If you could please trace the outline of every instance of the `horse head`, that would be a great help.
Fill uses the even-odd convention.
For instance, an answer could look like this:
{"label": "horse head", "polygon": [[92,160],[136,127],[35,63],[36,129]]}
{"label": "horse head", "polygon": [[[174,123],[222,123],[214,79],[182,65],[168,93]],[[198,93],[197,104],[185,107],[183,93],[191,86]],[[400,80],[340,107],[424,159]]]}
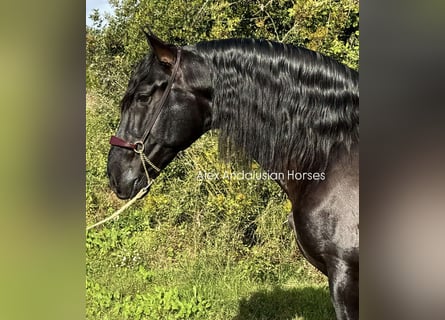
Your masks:
{"label": "horse head", "polygon": [[161,170],[169,164],[178,152],[185,149],[210,128],[211,118],[210,106],[212,92],[210,86],[210,76],[202,59],[191,51],[167,44],[151,33],[144,31],[151,51],[138,65],[131,76],[127,90],[121,103],[120,123],[115,136],[109,141],[112,145],[108,157],[107,172],[111,188],[120,199],[127,199],[132,197],[148,184],[150,179],[156,178]]}

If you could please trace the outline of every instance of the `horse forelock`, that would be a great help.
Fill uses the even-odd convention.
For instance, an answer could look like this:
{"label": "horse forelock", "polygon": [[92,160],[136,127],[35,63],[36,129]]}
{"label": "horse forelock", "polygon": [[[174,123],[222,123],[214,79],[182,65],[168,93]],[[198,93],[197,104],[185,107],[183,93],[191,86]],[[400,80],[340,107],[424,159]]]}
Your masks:
{"label": "horse forelock", "polygon": [[154,60],[154,56],[150,53],[145,56],[135,67],[132,73],[128,84],[127,89],[122,100],[121,99],[120,107],[122,111],[128,109],[133,101],[134,96],[138,88],[143,80],[145,80],[149,73]]}

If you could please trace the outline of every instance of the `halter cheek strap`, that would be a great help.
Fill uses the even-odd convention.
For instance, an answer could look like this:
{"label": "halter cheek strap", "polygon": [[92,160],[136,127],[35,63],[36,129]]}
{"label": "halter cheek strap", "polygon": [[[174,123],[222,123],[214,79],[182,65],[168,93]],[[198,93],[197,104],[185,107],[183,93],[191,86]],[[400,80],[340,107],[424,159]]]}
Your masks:
{"label": "halter cheek strap", "polygon": [[110,144],[114,146],[130,149],[136,153],[140,155],[142,164],[148,181],[149,186],[151,183],[151,179],[150,179],[146,165],[147,164],[157,172],[162,170],[157,166],[148,158],[144,152],[145,145],[144,144],[153,127],[156,122],[165,103],[172,88],[173,83],[175,79],[179,67],[181,56],[181,49],[177,48],[177,54],[175,64],[173,68],[172,73],[168,81],[167,86],[158,104],[155,109],[153,114],[141,139],[132,143],[115,136],[112,136],[110,140]]}

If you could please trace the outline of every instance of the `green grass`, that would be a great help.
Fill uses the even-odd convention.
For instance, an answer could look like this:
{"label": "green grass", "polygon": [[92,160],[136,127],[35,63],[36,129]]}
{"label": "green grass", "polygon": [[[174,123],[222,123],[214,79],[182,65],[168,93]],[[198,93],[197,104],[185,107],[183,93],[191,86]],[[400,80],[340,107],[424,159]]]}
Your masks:
{"label": "green grass", "polygon": [[[133,205],[117,219],[87,233],[86,249],[87,253],[86,270],[87,319],[232,319],[236,320],[261,319],[318,320],[335,319],[329,296],[326,278],[305,261],[297,250],[292,233],[284,222],[290,209],[289,203],[276,184],[269,182],[226,180],[197,180],[200,171],[219,172],[238,169],[234,164],[223,164],[218,161],[216,135],[212,131],[200,139],[189,149],[172,162],[156,181],[146,197]],[[118,122],[118,108],[98,93],[90,92],[87,96],[87,196],[86,220],[89,225],[111,214],[123,204],[109,189],[106,174],[106,160],[109,136],[114,132]],[[254,163],[251,170],[261,170]]]}

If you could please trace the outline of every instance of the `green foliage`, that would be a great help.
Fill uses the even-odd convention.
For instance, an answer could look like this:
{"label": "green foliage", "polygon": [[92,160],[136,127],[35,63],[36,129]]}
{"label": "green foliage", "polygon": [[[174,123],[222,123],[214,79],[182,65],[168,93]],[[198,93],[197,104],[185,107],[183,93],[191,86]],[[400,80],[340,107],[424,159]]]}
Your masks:
{"label": "green foliage", "polygon": [[217,1],[195,0],[184,1],[176,0],[167,1],[163,0],[109,0],[116,12],[111,16],[101,17],[97,12],[90,15],[95,24],[93,28],[87,28],[86,38],[87,52],[87,87],[99,90],[116,101],[122,96],[132,68],[148,50],[145,38],[141,30],[143,26],[148,26],[163,40],[179,45],[191,44],[205,40],[235,37],[245,37],[262,38],[300,45],[323,53],[358,70],[359,38],[359,7],[358,0],[303,0],[293,1],[285,0],[273,1],[263,0],[253,1],[243,0],[233,1],[221,0]]}
{"label": "green foliage", "polygon": [[[171,319],[179,320],[183,319],[202,318],[210,308],[210,303],[204,299],[198,292],[196,287],[193,287],[191,293],[182,293],[176,288],[168,289],[160,287],[153,288],[150,294],[123,295],[118,291],[111,292],[97,283],[93,284],[87,281],[87,296],[93,296],[92,307],[88,309],[87,317],[94,319],[129,319],[133,320],[144,319]],[[100,310],[109,310],[106,314]]]}
{"label": "green foliage", "polygon": [[342,0],[338,1],[326,0],[300,0],[295,3],[293,7],[288,10],[290,16],[294,19],[295,23],[292,30],[292,35],[285,39],[297,44],[301,45],[309,49],[321,52],[336,59],[341,62],[353,68],[358,69],[359,33],[359,11],[358,0]]}
{"label": "green foliage", "polygon": [[[216,132],[209,132],[176,158],[157,179],[150,192],[143,200],[137,202],[117,219],[87,233],[86,242],[87,264],[87,319],[254,319],[270,314],[283,319],[331,319],[335,316],[330,305],[326,279],[303,259],[297,251],[292,233],[285,223],[291,204],[276,184],[270,181],[226,179],[199,179],[203,172],[222,173],[240,170],[234,163],[224,164],[218,160]],[[109,189],[106,171],[109,136],[115,132],[119,119],[118,103],[125,91],[132,67],[147,51],[147,44],[140,28],[147,24],[162,39],[182,46],[204,40],[233,37],[266,38],[304,46],[326,54],[358,69],[358,33],[359,13],[357,0],[239,1],[217,1],[195,0],[184,1],[140,0],[110,0],[115,10],[115,15],[103,17],[96,12],[92,16],[94,27],[86,29],[87,65],[86,73],[87,89],[86,220],[89,225],[110,215],[123,204]],[[250,169],[254,172],[262,173],[255,162]]]}
{"label": "green foliage", "polygon": [[[226,179],[198,179],[199,174],[204,171],[219,173],[237,171],[235,164],[223,164],[218,159],[216,134],[210,131],[170,164],[157,179],[149,194],[126,211],[119,218],[87,232],[86,242],[87,302],[87,319],[232,319],[239,312],[239,297],[247,299],[258,290],[264,290],[273,285],[293,283],[292,287],[303,288],[307,286],[319,288],[321,304],[329,303],[325,278],[307,264],[297,252],[292,233],[284,222],[290,209],[289,202],[276,184],[269,181]],[[105,170],[109,135],[115,130],[118,118],[117,109],[111,100],[96,92],[88,92],[87,97],[87,157],[86,161],[87,189],[87,203],[86,214],[87,226],[109,215],[123,205],[109,189]],[[327,308],[319,319],[332,319],[332,309]],[[307,313],[310,319],[311,310],[291,310],[303,316]],[[260,171],[258,164],[252,164],[252,171]]]}

